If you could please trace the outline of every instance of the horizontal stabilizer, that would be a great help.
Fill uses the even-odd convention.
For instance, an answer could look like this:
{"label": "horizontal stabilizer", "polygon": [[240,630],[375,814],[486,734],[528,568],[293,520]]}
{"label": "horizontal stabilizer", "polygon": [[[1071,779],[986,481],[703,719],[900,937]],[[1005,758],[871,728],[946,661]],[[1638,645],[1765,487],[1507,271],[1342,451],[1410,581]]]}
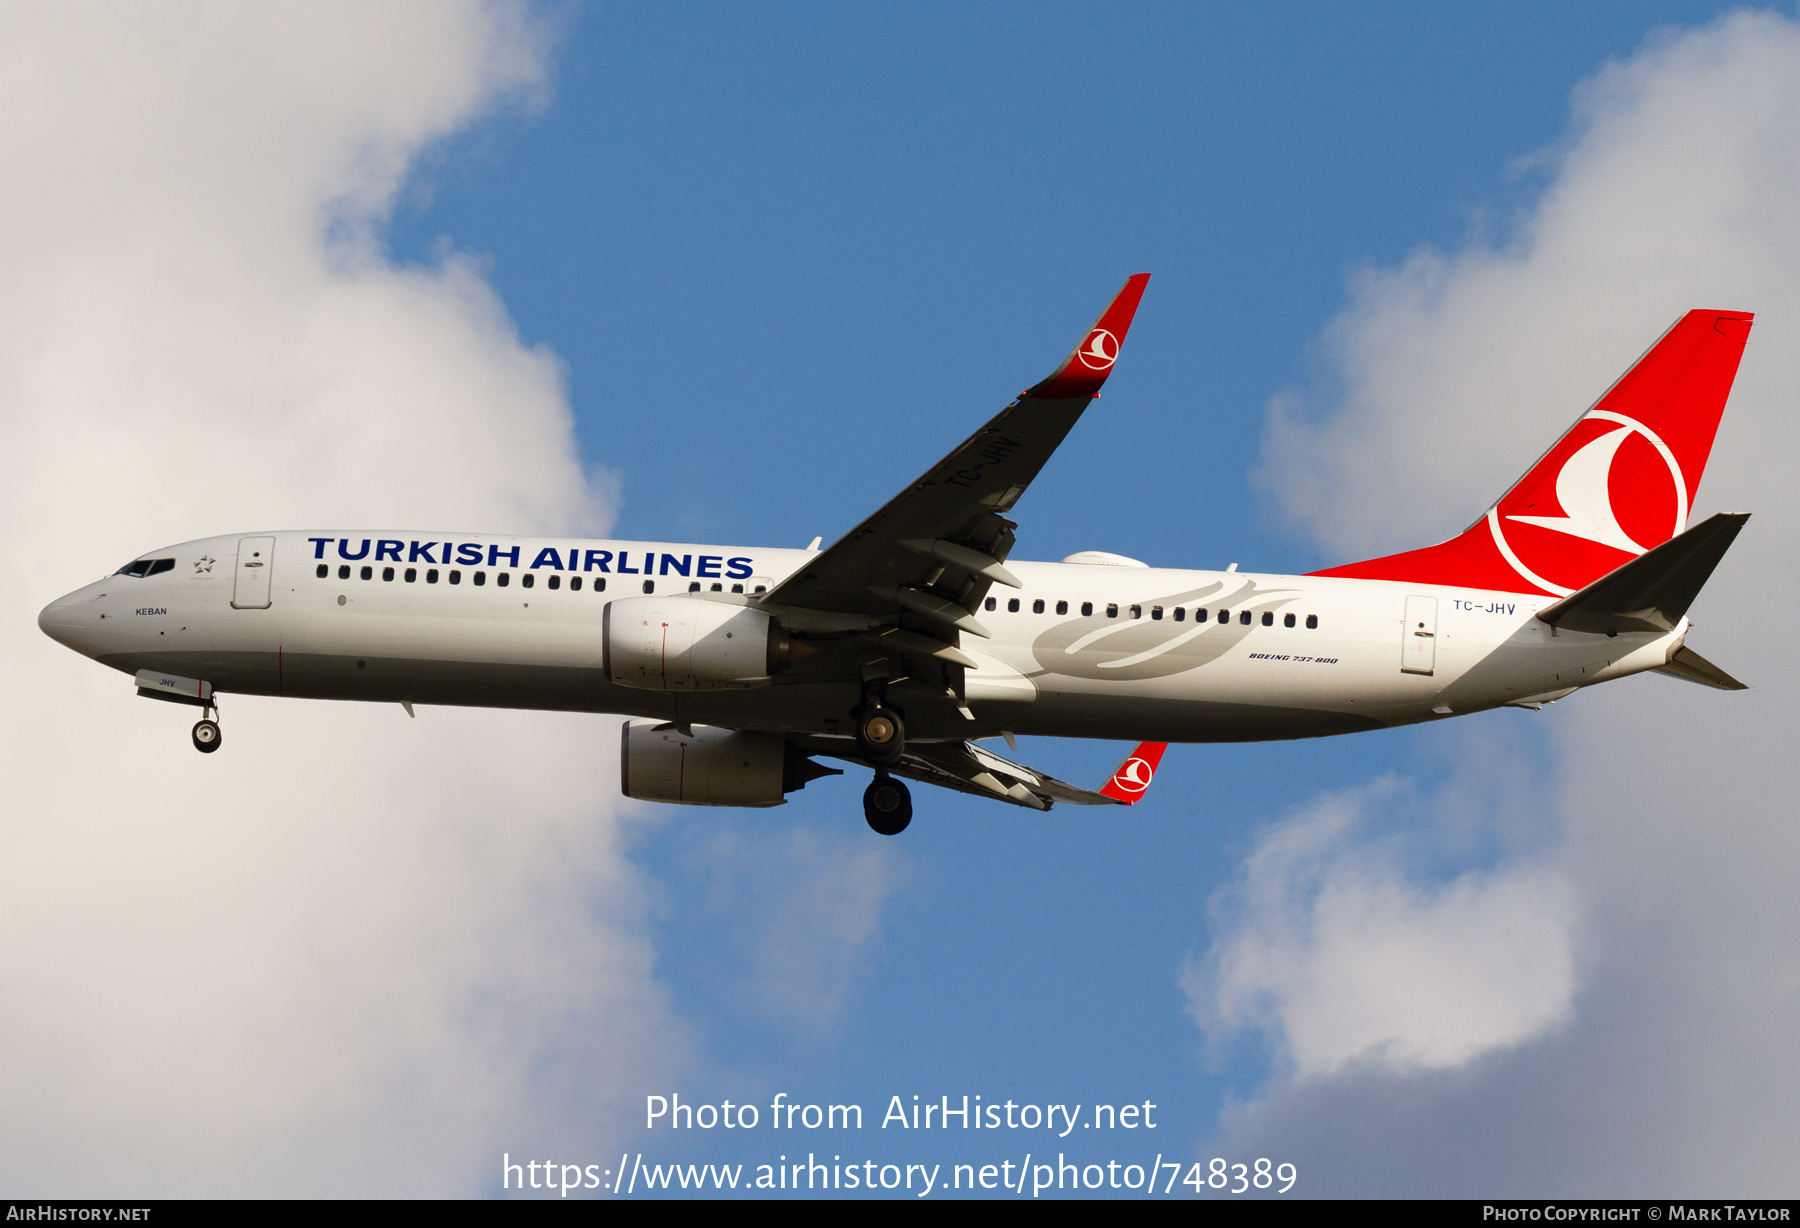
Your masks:
{"label": "horizontal stabilizer", "polygon": [[1551,626],[1572,631],[1598,633],[1639,632],[1668,632],[1677,626],[1748,518],[1748,514],[1719,514],[1635,558],[1578,591],[1546,608],[1536,616]]}
{"label": "horizontal stabilizer", "polygon": [[1713,688],[1725,690],[1739,690],[1748,689],[1747,685],[1735,679],[1688,647],[1682,646],[1670,660],[1668,664],[1655,671]]}

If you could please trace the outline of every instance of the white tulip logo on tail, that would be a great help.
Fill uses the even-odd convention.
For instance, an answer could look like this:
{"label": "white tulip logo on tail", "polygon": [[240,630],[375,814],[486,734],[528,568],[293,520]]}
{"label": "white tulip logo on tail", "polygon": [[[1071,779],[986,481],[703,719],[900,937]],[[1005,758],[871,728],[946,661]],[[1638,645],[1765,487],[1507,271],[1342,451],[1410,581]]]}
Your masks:
{"label": "white tulip logo on tail", "polygon": [[[1588,561],[1593,553],[1566,540],[1572,538],[1633,557],[1683,531],[1688,513],[1687,485],[1672,451],[1656,433],[1635,419],[1607,410],[1593,410],[1566,439],[1559,447],[1487,515],[1489,526],[1500,553],[1523,578],[1549,592],[1565,596],[1575,588],[1555,582],[1557,574],[1592,570],[1576,563],[1575,553]],[[1649,450],[1639,448],[1629,455],[1636,457],[1614,482],[1621,448],[1634,436],[1641,436],[1662,463],[1649,459]],[[1554,481],[1554,504],[1560,508],[1560,516],[1530,511],[1550,503],[1539,479],[1558,458]],[[1563,537],[1549,539],[1507,531],[1507,522],[1548,530]],[[1618,424],[1597,434],[1580,429],[1588,423]],[[1621,523],[1617,497],[1637,537]],[[1605,572],[1625,560],[1604,565]]]}

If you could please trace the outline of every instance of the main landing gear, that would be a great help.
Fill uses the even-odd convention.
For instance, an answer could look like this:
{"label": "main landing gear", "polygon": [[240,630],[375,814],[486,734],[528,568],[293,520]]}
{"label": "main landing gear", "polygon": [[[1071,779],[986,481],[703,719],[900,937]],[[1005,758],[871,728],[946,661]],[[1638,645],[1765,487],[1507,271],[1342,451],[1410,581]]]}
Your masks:
{"label": "main landing gear", "polygon": [[909,791],[903,782],[890,776],[887,772],[878,770],[874,779],[865,791],[863,802],[866,820],[871,828],[879,834],[890,836],[899,834],[908,826],[912,818],[912,805]]}
{"label": "main landing gear", "polygon": [[863,795],[865,817],[872,830],[883,835],[897,835],[909,825],[913,814],[910,794],[905,784],[889,775],[887,769],[901,761],[905,750],[905,729],[900,713],[886,705],[885,678],[873,677],[865,680],[862,705],[854,712],[859,756],[875,768],[875,777]]}
{"label": "main landing gear", "polygon": [[856,713],[856,734],[861,757],[879,769],[899,762],[904,753],[905,741],[904,725],[900,713],[886,705],[884,685],[878,681],[865,685],[864,702]]}

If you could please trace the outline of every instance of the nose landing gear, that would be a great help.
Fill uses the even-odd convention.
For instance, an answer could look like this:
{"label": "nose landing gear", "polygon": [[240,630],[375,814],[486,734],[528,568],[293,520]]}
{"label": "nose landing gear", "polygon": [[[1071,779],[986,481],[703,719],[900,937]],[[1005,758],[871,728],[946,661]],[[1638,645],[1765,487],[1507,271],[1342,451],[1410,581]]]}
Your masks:
{"label": "nose landing gear", "polygon": [[899,834],[909,825],[912,817],[912,805],[909,791],[903,782],[892,777],[884,771],[878,771],[865,792],[863,800],[866,820],[871,828],[879,834],[891,836]]}
{"label": "nose landing gear", "polygon": [[208,704],[203,707],[203,718],[193,727],[192,738],[195,748],[202,753],[210,754],[216,751],[222,743],[222,733],[217,720],[218,713],[216,706]]}

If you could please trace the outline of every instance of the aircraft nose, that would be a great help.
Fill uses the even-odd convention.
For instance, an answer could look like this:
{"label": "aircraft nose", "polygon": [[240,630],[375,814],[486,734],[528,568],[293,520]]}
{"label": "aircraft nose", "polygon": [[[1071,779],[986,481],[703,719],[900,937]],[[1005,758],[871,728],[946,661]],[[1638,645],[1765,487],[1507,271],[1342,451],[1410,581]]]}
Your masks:
{"label": "aircraft nose", "polygon": [[92,618],[92,613],[83,613],[78,592],[65,595],[45,607],[38,616],[38,625],[44,633],[61,644],[80,651],[86,637],[82,633],[89,630],[88,624]]}

